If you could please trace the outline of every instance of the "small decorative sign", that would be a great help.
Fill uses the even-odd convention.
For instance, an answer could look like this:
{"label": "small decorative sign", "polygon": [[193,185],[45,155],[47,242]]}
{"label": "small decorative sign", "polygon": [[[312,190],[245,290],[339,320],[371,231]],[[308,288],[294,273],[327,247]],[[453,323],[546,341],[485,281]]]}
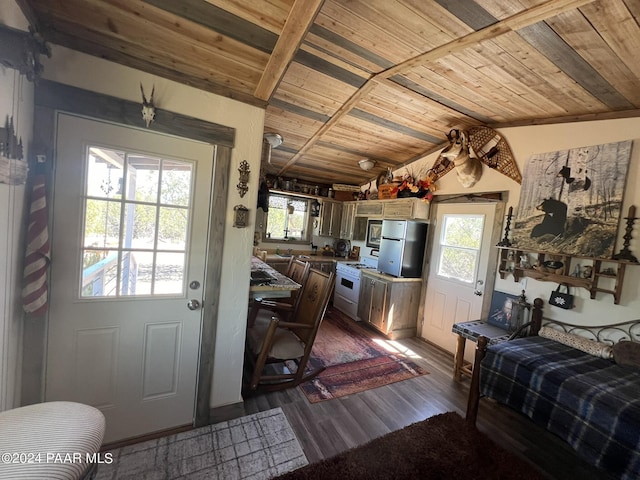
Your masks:
{"label": "small decorative sign", "polygon": [[236,205],[234,208],[234,221],[233,226],[239,228],[244,228],[248,226],[249,209],[242,205]]}

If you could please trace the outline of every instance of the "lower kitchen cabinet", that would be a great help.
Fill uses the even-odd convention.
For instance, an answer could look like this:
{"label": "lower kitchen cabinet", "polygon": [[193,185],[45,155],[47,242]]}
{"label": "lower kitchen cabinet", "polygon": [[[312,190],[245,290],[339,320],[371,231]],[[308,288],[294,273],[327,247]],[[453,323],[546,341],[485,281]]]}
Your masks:
{"label": "lower kitchen cabinet", "polygon": [[362,273],[358,306],[358,315],[362,321],[368,323],[390,339],[396,339],[416,336],[419,304],[421,292],[422,279],[398,279],[371,272],[363,271]]}

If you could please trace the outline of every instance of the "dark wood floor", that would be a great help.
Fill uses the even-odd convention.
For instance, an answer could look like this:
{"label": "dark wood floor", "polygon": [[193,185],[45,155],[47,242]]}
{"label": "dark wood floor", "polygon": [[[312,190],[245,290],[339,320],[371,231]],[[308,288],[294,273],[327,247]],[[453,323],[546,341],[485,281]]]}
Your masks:
{"label": "dark wood floor", "polygon": [[[277,407],[282,408],[297,436],[309,461],[314,462],[362,444],[390,432],[437,414],[452,411],[465,415],[469,381],[456,382],[452,378],[453,355],[444,352],[417,338],[395,342],[408,355],[416,355],[414,360],[426,368],[431,374],[356,394],[311,405],[299,388],[260,395],[244,400],[244,413],[249,414]],[[611,479],[579,459],[568,445],[553,435],[538,427],[525,417],[488,399],[482,399],[480,406],[477,427],[505,448],[535,463],[550,479],[575,480]]]}

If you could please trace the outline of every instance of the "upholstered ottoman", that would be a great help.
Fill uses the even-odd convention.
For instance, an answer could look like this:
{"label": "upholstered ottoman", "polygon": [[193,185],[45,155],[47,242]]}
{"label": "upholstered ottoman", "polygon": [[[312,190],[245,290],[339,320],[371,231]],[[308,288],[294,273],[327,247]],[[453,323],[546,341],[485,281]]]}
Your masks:
{"label": "upholstered ottoman", "polygon": [[25,479],[55,479],[60,480],[93,478],[99,462],[109,461],[109,457],[99,456],[97,453],[102,443],[105,430],[105,418],[98,409],[83,404],[71,402],[48,402],[18,408],[0,413],[0,479],[20,480]]}

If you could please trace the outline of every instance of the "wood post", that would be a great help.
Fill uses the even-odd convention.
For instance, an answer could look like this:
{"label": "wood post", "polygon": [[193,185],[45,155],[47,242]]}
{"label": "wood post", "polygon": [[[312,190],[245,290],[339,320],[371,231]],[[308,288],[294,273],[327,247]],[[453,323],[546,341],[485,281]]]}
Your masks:
{"label": "wood post", "polygon": [[467,409],[466,416],[466,421],[472,425],[475,425],[477,416],[480,397],[479,385],[480,381],[480,364],[486,353],[488,342],[488,338],[482,335],[478,337],[474,365],[470,387]]}

